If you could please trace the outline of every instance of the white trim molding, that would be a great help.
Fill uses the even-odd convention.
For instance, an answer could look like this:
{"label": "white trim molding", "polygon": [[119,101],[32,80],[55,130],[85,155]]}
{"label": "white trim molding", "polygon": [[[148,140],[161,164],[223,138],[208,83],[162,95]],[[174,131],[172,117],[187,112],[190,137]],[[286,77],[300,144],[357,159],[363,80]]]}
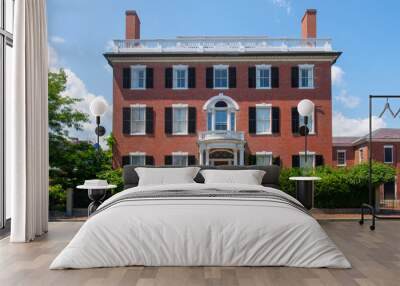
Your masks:
{"label": "white trim molding", "polygon": [[209,110],[213,108],[216,102],[221,101],[223,101],[227,103],[229,109],[230,108],[236,110],[234,111],[239,111],[239,105],[235,100],[230,97],[223,94],[224,93],[219,93],[218,95],[214,96],[207,100],[203,106],[203,110]]}
{"label": "white trim molding", "polygon": [[[131,90],[144,90],[147,88],[146,85],[146,70],[147,66],[145,65],[141,65],[142,64],[138,65],[132,65],[130,66],[131,70]],[[143,87],[134,87],[134,77],[135,71],[143,71],[144,75],[143,76]]]}
{"label": "white trim molding", "polygon": [[[336,156],[337,166],[342,166],[340,167],[347,166],[347,150],[343,149],[340,149],[336,150]],[[339,164],[339,158],[338,154],[340,153],[344,153],[344,162],[343,164]]]}

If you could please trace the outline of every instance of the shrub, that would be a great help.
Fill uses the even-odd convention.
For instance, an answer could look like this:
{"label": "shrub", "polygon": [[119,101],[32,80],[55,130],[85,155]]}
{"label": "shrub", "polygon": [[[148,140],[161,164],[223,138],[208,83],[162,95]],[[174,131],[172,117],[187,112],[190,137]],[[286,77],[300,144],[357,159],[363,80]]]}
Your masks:
{"label": "shrub", "polygon": [[[368,164],[360,164],[353,167],[343,168],[319,167],[312,171],[311,174],[322,178],[315,185],[315,195],[314,202],[316,207],[321,208],[358,208],[363,203],[368,201],[368,183],[369,177],[368,168]],[[372,183],[375,188],[384,183],[393,181],[397,171],[391,166],[383,163],[373,162]],[[298,176],[304,174],[304,170],[297,168],[283,169],[280,176],[281,189],[290,195],[295,196],[295,181],[289,181],[289,177],[294,176]]]}
{"label": "shrub", "polygon": [[63,189],[62,185],[57,184],[55,185],[49,186],[49,209],[52,211],[65,211],[66,207],[66,201],[67,197],[66,193]]}
{"label": "shrub", "polygon": [[105,180],[110,184],[113,184],[117,186],[117,188],[113,189],[112,190],[112,194],[118,193],[119,192],[123,190],[123,186],[122,169],[120,168],[121,169],[109,170],[103,171],[98,174],[97,173],[97,178]]}

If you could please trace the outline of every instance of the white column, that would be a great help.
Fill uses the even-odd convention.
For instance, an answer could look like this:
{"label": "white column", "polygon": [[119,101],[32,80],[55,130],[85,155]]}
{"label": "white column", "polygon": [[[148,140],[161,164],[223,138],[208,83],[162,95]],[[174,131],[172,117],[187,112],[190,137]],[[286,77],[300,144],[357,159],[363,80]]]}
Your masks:
{"label": "white column", "polygon": [[206,164],[204,164],[208,166],[210,164],[209,159],[209,150],[210,149],[206,148]]}
{"label": "white column", "polygon": [[240,150],[240,165],[244,165],[244,149],[243,146]]}
{"label": "white column", "polygon": [[238,165],[237,154],[238,149],[237,151],[237,149],[233,149],[234,157],[234,164],[235,166]]}
{"label": "white column", "polygon": [[204,160],[203,155],[204,151],[203,153],[203,149],[202,145],[199,149],[199,163],[200,165],[204,165]]}

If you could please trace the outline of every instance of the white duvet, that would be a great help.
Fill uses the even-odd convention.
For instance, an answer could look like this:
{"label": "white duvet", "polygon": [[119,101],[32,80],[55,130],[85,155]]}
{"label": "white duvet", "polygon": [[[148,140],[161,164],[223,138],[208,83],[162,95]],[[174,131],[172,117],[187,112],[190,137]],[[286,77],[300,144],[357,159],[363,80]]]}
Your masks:
{"label": "white duvet", "polygon": [[72,240],[51,264],[49,269],[105,267],[136,265],[155,266],[280,266],[350,268],[350,264],[314,218],[291,205],[254,198],[214,198],[210,197],[158,198],[124,201],[114,204],[106,208],[104,206],[132,192],[175,190],[205,190],[211,188],[222,190],[262,190],[285,196],[293,201],[297,201],[279,190],[260,186],[231,184],[192,184],[138,187],[132,188],[115,195],[102,204],[99,209],[104,209],[87,220]]}

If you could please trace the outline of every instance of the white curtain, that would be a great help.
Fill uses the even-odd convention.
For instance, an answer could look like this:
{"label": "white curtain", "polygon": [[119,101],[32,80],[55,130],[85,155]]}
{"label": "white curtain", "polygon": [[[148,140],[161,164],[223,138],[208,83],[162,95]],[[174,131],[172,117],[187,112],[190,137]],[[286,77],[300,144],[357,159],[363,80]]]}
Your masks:
{"label": "white curtain", "polygon": [[46,7],[46,0],[17,0],[15,4],[14,33],[14,58],[15,62],[13,76],[13,86],[14,94],[10,100],[6,131],[9,138],[7,147],[6,164],[8,169],[7,186],[11,188],[11,233],[10,242],[26,242],[30,241],[46,232],[48,228],[48,100],[48,61],[47,38]]}

